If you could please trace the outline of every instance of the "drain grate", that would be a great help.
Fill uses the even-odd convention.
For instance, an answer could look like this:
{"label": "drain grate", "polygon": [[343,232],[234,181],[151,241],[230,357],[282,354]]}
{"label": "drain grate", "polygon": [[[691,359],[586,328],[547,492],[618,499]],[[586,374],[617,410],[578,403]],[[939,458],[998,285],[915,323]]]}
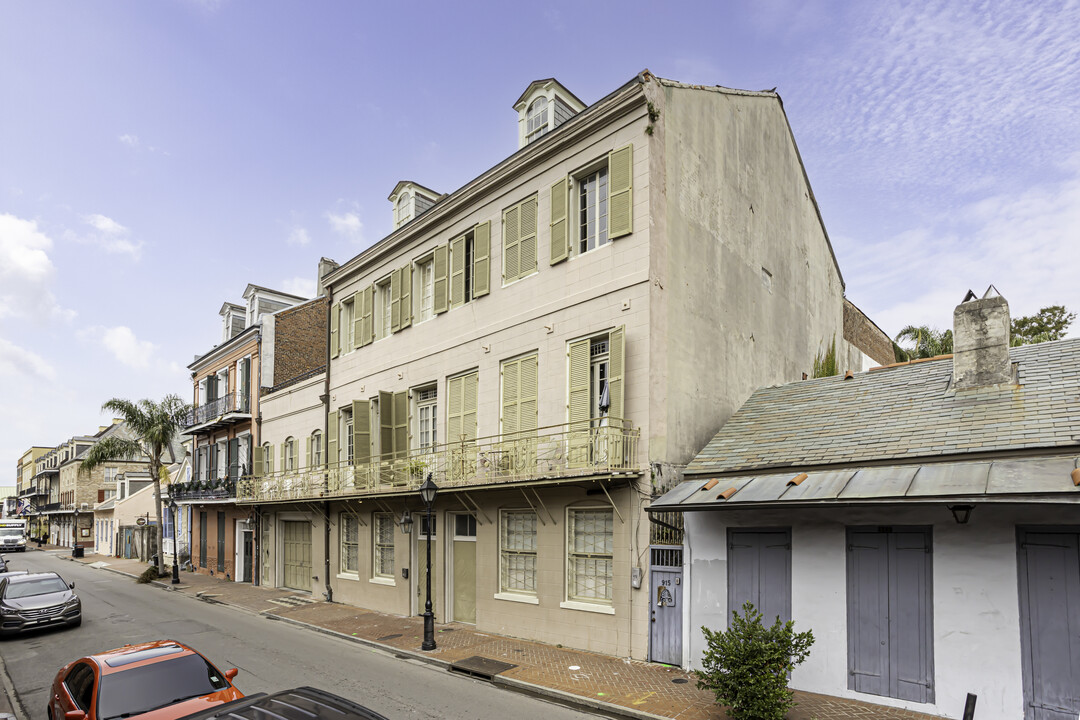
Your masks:
{"label": "drain grate", "polygon": [[687,678],[679,677],[680,678],[675,678],[671,681],[676,684],[684,684],[688,683],[688,679]]}
{"label": "drain grate", "polygon": [[402,637],[402,634],[392,634],[384,636],[375,639],[379,642],[383,642],[395,639]]}
{"label": "drain grate", "polygon": [[487,680],[493,680],[494,676],[518,666],[516,665],[478,656],[474,656],[452,663],[449,667],[450,671],[460,673]]}
{"label": "drain grate", "polygon": [[312,597],[306,596],[286,596],[279,598],[270,598],[269,601],[276,604],[289,607],[297,607],[308,604],[312,604],[316,602]]}

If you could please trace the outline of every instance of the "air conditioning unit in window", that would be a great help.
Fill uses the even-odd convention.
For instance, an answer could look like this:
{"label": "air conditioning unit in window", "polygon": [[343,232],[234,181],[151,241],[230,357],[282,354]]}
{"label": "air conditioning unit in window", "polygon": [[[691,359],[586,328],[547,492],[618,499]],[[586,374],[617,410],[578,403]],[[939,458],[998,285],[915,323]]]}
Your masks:
{"label": "air conditioning unit in window", "polygon": [[82,502],[84,503],[80,503],[80,511],[84,511],[88,510],[89,505],[87,504],[89,503]]}

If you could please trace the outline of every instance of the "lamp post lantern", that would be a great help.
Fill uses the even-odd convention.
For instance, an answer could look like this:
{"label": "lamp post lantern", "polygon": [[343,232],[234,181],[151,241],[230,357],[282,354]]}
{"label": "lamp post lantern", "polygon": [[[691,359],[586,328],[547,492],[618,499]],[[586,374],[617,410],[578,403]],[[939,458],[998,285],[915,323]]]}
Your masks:
{"label": "lamp post lantern", "polygon": [[438,489],[432,479],[432,473],[429,472],[425,481],[419,488],[420,495],[426,506],[426,595],[424,618],[424,633],[422,645],[422,650],[428,651],[436,649],[436,643],[434,637],[434,617],[432,608],[431,581],[431,547],[432,509]]}
{"label": "lamp post lantern", "polygon": [[173,533],[173,555],[171,584],[176,585],[180,583],[179,572],[179,552],[177,536],[177,521],[178,515],[177,513],[178,507],[174,498],[170,494],[169,503],[169,507],[172,517]]}

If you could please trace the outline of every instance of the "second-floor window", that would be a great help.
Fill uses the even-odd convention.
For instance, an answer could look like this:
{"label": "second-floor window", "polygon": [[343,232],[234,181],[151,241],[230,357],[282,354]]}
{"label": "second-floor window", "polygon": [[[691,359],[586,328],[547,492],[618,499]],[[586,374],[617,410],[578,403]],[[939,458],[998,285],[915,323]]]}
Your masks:
{"label": "second-floor window", "polygon": [[341,348],[342,353],[346,353],[351,352],[354,348],[354,317],[355,305],[354,301],[350,299],[343,302],[341,306],[340,328]]}
{"label": "second-floor window", "polygon": [[378,339],[384,338],[391,334],[392,324],[392,310],[391,281],[388,277],[387,279],[376,284],[376,302],[377,312],[375,337]]}
{"label": "second-floor window", "polygon": [[311,460],[310,467],[318,467],[322,465],[323,461],[322,453],[323,437],[321,432],[317,430],[312,433],[310,440],[310,445],[309,456]]}
{"label": "second-floor window", "polygon": [[419,323],[434,317],[434,262],[432,258],[418,264],[418,296],[420,301],[419,310]]}
{"label": "second-floor window", "polygon": [[284,471],[292,471],[296,469],[296,442],[294,438],[290,437],[284,441],[283,447]]}
{"label": "second-floor window", "polygon": [[606,166],[583,177],[578,180],[577,205],[578,213],[576,250],[578,254],[587,252],[608,243],[608,170]]}
{"label": "second-floor window", "polygon": [[535,195],[503,211],[503,280],[505,284],[534,273],[537,269],[537,199]]}
{"label": "second-floor window", "polygon": [[432,450],[437,444],[436,426],[437,410],[437,388],[433,386],[414,391],[417,421],[416,436],[419,450]]}
{"label": "second-floor window", "polygon": [[346,456],[346,462],[351,465],[353,463],[355,455],[354,426],[354,419],[351,409],[342,411],[345,438]]}

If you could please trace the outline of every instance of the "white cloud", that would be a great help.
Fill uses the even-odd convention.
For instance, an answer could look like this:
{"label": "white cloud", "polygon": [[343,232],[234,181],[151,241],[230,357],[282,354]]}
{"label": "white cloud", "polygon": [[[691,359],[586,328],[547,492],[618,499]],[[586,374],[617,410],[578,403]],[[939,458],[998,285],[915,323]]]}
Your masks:
{"label": "white cloud", "polygon": [[142,370],[150,368],[157,350],[157,346],[149,341],[139,340],[131,329],[125,326],[107,327],[96,326],[88,329],[80,335],[97,341],[112,354],[117,361],[131,368]]}
{"label": "white cloud", "polygon": [[294,226],[291,230],[286,242],[290,245],[307,246],[311,241],[310,235],[306,229],[300,226]]}
{"label": "white cloud", "polygon": [[40,229],[35,221],[22,219],[13,215],[0,213],[0,318],[7,316],[53,316],[67,314],[57,306],[56,301],[49,288],[56,271],[49,255],[54,242]]}
{"label": "white cloud", "polygon": [[344,236],[354,243],[362,244],[363,240],[363,225],[358,215],[353,212],[346,212],[340,215],[327,211],[326,217],[330,224],[332,230],[336,233]]}
{"label": "white cloud", "polygon": [[307,298],[314,298],[317,290],[317,285],[314,279],[303,277],[294,277],[286,279],[282,282],[281,287],[284,292]]}
{"label": "white cloud", "polygon": [[77,241],[94,245],[111,254],[127,254],[137,261],[140,257],[143,245],[142,241],[133,239],[129,229],[109,217],[99,214],[92,214],[84,217],[84,221],[98,232],[81,237],[74,234],[68,236]]}
{"label": "white cloud", "polygon": [[[928,324],[944,329],[952,327],[952,312],[969,288],[980,295],[993,283],[1009,302],[1013,317],[1032,314],[1047,305],[1063,304],[1071,310],[1080,311],[1080,251],[1077,230],[1080,226],[1080,154],[1066,162],[1062,169],[1070,175],[1063,181],[1038,185],[1018,194],[1004,193],[969,203],[922,226],[876,243],[857,243],[843,239],[844,270],[851,299],[866,310],[881,327],[892,335],[906,324]],[[1070,335],[1080,334],[1080,326],[1075,326]]]}
{"label": "white cloud", "polygon": [[138,136],[131,134],[123,134],[118,137],[118,140],[128,146],[134,148],[138,147],[140,143]]}
{"label": "white cloud", "polygon": [[32,379],[51,381],[55,379],[56,373],[54,368],[42,357],[31,351],[16,345],[0,337],[0,377],[15,378],[22,376]]}

